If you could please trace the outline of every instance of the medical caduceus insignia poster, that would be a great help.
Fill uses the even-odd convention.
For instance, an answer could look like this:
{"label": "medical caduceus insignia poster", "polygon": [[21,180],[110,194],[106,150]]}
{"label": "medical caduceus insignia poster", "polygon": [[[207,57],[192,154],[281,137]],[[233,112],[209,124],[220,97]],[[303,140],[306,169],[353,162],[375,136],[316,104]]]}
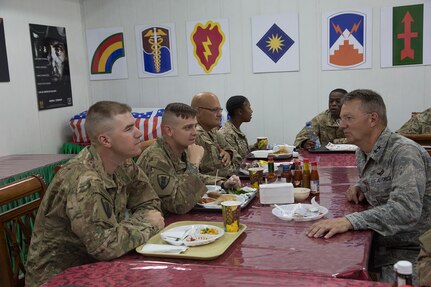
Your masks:
{"label": "medical caduceus insignia poster", "polygon": [[176,45],[175,36],[175,26],[172,22],[167,24],[153,25],[143,25],[135,26],[135,30],[138,61],[138,69],[139,77],[143,78],[148,77],[177,76],[177,67]]}
{"label": "medical caduceus insignia poster", "polygon": [[189,75],[210,74],[230,73],[229,32],[228,22],[225,18],[220,20],[214,20],[190,22],[187,23],[187,35],[189,36],[188,47],[188,59]]}

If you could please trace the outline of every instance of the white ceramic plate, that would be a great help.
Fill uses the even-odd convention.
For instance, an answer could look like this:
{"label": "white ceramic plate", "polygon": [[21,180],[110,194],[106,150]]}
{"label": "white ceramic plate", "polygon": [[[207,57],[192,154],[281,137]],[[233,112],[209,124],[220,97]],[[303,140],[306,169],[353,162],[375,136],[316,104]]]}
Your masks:
{"label": "white ceramic plate", "polygon": [[[279,205],[279,207],[286,211],[283,215],[283,212],[277,208],[272,209],[272,214],[281,219],[289,221],[291,220],[298,221],[311,221],[319,219],[326,215],[328,212],[328,208],[321,206],[317,206],[317,212],[310,212],[310,208],[314,206],[310,204],[304,204],[298,203],[300,204]],[[296,212],[298,210],[301,212]]]}
{"label": "white ceramic plate", "polygon": [[[170,229],[163,232],[160,235],[161,238],[168,243],[174,245],[183,245],[191,247],[196,246],[205,245],[215,241],[219,238],[225,234],[224,230],[216,226],[210,225],[184,225],[186,226],[181,226]],[[201,231],[208,228],[216,230],[217,234],[201,234]]]}

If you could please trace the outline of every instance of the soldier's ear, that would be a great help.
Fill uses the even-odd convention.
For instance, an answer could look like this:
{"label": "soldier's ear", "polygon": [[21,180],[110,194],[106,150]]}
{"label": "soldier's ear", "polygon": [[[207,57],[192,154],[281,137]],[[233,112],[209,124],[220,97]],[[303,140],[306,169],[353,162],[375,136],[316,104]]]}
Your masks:
{"label": "soldier's ear", "polygon": [[104,134],[100,134],[98,137],[98,141],[100,145],[107,147],[111,147],[112,146],[110,137],[108,135]]}
{"label": "soldier's ear", "polygon": [[379,116],[376,112],[372,112],[371,114],[370,112],[370,116],[369,119],[371,127],[373,127],[377,125],[381,120]]}
{"label": "soldier's ear", "polygon": [[169,125],[165,125],[164,127],[164,131],[167,136],[172,136],[174,133],[174,129],[170,126]]}

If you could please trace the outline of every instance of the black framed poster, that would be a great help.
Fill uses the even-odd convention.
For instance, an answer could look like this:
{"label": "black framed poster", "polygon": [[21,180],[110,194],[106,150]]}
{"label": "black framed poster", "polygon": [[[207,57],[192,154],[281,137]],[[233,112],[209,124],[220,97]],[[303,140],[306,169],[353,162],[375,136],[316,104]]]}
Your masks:
{"label": "black framed poster", "polygon": [[34,68],[35,74],[35,79],[38,103],[39,110],[49,109],[69,106],[73,106],[71,86],[66,35],[66,31],[64,27],[59,27],[33,24],[29,24]]}
{"label": "black framed poster", "polygon": [[10,80],[7,57],[6,46],[5,40],[4,25],[3,18],[0,18],[0,82],[9,82]]}

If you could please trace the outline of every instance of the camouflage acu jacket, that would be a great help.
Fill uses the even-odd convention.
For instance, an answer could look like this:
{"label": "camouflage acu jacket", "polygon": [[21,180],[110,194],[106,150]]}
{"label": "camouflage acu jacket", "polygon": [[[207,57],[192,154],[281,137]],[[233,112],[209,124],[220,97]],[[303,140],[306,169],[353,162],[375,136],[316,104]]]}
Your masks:
{"label": "camouflage acu jacket", "polygon": [[[100,260],[108,260],[119,257],[145,242],[160,230],[145,219],[145,213],[150,210],[160,210],[160,200],[152,188],[144,172],[129,159],[117,168],[112,176],[108,175],[104,170],[100,157],[94,147],[90,146],[82,151],[61,168],[49,186],[47,190],[37,214],[26,266],[26,286],[39,286],[55,275],[70,267],[84,264]],[[130,216],[126,218],[126,208],[129,209]]]}
{"label": "camouflage acu jacket", "polygon": [[421,113],[414,117],[413,117],[402,126],[397,132],[401,134],[431,134],[431,108],[429,108]]}
{"label": "camouflage acu jacket", "polygon": [[410,247],[419,248],[418,237],[431,227],[431,158],[423,148],[414,142],[393,132],[386,128],[379,137],[369,155],[360,150],[356,151],[356,158],[360,179],[357,184],[364,194],[366,199],[371,206],[368,210],[351,214],[346,216],[356,230],[363,229],[371,229],[379,233],[378,244],[382,246],[397,248]]}
{"label": "camouflage acu jacket", "polygon": [[[320,140],[322,146],[326,145],[330,142],[336,144],[345,143],[346,141],[344,134],[335,120],[331,115],[329,109],[315,116],[311,121],[311,125],[318,136]],[[294,145],[299,146],[309,138],[308,133],[305,127],[297,134],[295,140]]]}
{"label": "camouflage acu jacket", "polygon": [[416,266],[418,274],[419,284],[421,286],[431,286],[431,228],[419,238],[421,246],[421,250],[418,257]]}
{"label": "camouflage acu jacket", "polygon": [[[218,169],[218,176],[223,177],[228,177],[236,173],[236,172],[239,167],[235,166],[235,162],[241,161],[241,157],[234,149],[224,138],[219,132],[217,128],[215,128],[208,132],[203,129],[199,124],[196,129],[197,133],[196,144],[201,145],[205,151],[204,156],[201,162],[200,167],[200,171],[202,174],[215,175]],[[222,163],[218,146],[222,149],[230,152],[233,154],[232,158],[231,165],[225,167]]]}
{"label": "camouflage acu jacket", "polygon": [[215,176],[204,175],[200,174],[198,170],[188,162],[187,152],[183,153],[180,158],[175,154],[166,142],[164,138],[158,138],[156,142],[145,150],[138,159],[137,163],[144,171],[147,174],[154,189],[162,201],[162,210],[166,213],[184,214],[191,210],[202,196],[207,190],[204,184],[214,184],[215,180]]}
{"label": "camouflage acu jacket", "polygon": [[245,159],[250,152],[250,151],[254,150],[254,146],[249,146],[246,135],[232,124],[229,120],[223,124],[223,127],[219,131],[220,133],[232,148],[239,154],[240,158],[237,158],[235,165],[239,167],[241,164],[243,159]]}

